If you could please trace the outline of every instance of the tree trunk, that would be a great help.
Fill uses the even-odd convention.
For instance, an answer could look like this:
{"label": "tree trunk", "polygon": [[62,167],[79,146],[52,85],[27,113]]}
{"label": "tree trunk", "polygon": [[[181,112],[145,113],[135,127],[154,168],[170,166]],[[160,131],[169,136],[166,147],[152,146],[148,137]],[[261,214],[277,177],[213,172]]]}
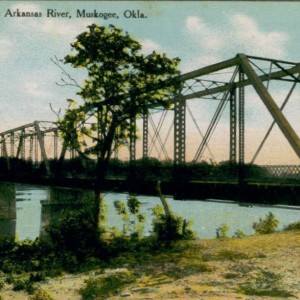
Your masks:
{"label": "tree trunk", "polygon": [[157,181],[156,189],[158,193],[160,199],[162,203],[165,213],[165,214],[167,217],[171,217],[172,215],[172,213],[169,205],[166,198],[162,194],[160,185],[160,181]]}

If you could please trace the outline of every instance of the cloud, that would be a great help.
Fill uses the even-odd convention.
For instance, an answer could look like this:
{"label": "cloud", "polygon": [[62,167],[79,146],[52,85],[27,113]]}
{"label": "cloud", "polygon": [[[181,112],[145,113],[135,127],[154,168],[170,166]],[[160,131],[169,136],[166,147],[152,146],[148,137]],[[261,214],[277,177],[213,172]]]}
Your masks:
{"label": "cloud", "polygon": [[207,51],[212,51],[216,52],[222,49],[225,43],[225,39],[226,35],[224,36],[220,30],[209,25],[204,22],[202,18],[199,17],[189,16],[186,21],[186,28],[189,35],[193,36],[202,50]]}
{"label": "cloud", "polygon": [[232,36],[232,40],[237,42],[232,43],[234,46],[243,49],[243,50],[239,52],[245,52],[251,54],[268,56],[272,56],[275,58],[285,58],[286,54],[285,44],[289,38],[287,34],[283,32],[273,31],[269,32],[261,30],[257,22],[253,19],[243,14],[235,14],[229,18],[229,22],[232,27],[231,32]]}
{"label": "cloud", "polygon": [[82,20],[80,21],[76,20],[76,22],[71,19],[67,18],[68,19],[46,18],[45,15],[46,11],[36,4],[19,3],[10,7],[11,11],[15,11],[17,10],[27,12],[43,12],[43,18],[30,19],[24,18],[19,18],[15,24],[16,26],[20,26],[20,23],[22,23],[22,31],[25,32],[28,30],[32,30],[50,35],[59,38],[64,37],[73,38],[85,30],[87,26],[91,24],[91,20]]}
{"label": "cloud", "polygon": [[[238,53],[245,53],[249,55],[263,56],[284,59],[286,56],[287,50],[285,45],[289,38],[288,34],[283,32],[262,30],[258,22],[253,18],[241,13],[237,13],[226,17],[222,24],[218,26],[214,24],[205,21],[204,18],[193,16],[187,17],[184,28],[184,32],[190,48],[197,49],[202,54],[194,59],[196,65],[201,60],[207,60],[208,64],[216,62],[216,58],[221,58],[220,61],[234,56]],[[187,65],[192,64],[189,61]]]}
{"label": "cloud", "polygon": [[153,52],[153,51],[166,52],[161,45],[160,45],[154,41],[150,39],[145,39],[141,41],[142,48],[142,52],[145,54],[149,54]]}
{"label": "cloud", "polygon": [[51,96],[51,93],[50,93],[45,89],[37,82],[28,81],[24,83],[24,92],[29,95],[38,98],[47,98]]}
{"label": "cloud", "polygon": [[74,38],[79,34],[87,29],[87,26],[91,24],[91,22],[89,21],[84,21],[76,23],[73,23],[69,21],[71,20],[63,21],[58,21],[55,19],[45,19],[41,24],[39,27],[39,30],[44,33],[49,34],[55,37],[67,37],[72,39]]}

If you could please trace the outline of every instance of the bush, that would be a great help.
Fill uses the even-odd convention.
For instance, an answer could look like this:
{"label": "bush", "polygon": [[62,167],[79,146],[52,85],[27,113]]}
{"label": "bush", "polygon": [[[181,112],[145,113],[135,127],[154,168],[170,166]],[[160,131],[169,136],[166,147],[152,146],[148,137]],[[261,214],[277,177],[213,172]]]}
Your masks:
{"label": "bush", "polygon": [[53,247],[53,251],[59,255],[67,265],[80,263],[89,257],[100,255],[100,251],[103,250],[103,244],[101,241],[101,235],[102,231],[98,229],[93,220],[92,212],[83,209],[78,211],[69,211],[60,219],[56,223],[52,224],[45,229],[51,246]]}
{"label": "bush", "polygon": [[95,279],[93,278],[86,280],[86,286],[80,289],[79,292],[83,300],[106,299],[119,293],[121,290],[123,288],[131,283],[135,282],[136,279],[132,273],[128,271],[122,271],[124,272],[119,272],[101,277]]}
{"label": "bush", "polygon": [[36,290],[29,298],[29,300],[53,300],[53,299],[47,292],[40,289]]}
{"label": "bush", "polygon": [[299,222],[295,222],[290,224],[286,226],[285,226],[283,230],[285,231],[292,230],[300,230],[300,220]]}
{"label": "bush", "polygon": [[271,271],[261,269],[256,276],[247,280],[244,284],[240,286],[239,291],[240,292],[247,295],[263,296],[288,298],[294,296],[290,292],[285,290],[283,285],[282,276]]}
{"label": "bush", "polygon": [[185,239],[190,239],[194,238],[194,234],[189,228],[191,224],[181,217],[173,214],[169,215],[164,214],[161,206],[157,205],[152,211],[154,217],[152,221],[154,235],[157,242],[164,244],[162,245],[170,246],[172,242]]}
{"label": "bush", "polygon": [[227,239],[228,237],[227,232],[228,234],[229,228],[230,227],[226,224],[223,224],[219,226],[216,230],[217,239],[218,238],[223,239]]}
{"label": "bush", "polygon": [[274,233],[276,230],[279,224],[279,222],[271,212],[269,212],[264,219],[262,219],[260,218],[258,223],[256,222],[253,223],[253,229],[255,230],[255,234],[267,234]]}

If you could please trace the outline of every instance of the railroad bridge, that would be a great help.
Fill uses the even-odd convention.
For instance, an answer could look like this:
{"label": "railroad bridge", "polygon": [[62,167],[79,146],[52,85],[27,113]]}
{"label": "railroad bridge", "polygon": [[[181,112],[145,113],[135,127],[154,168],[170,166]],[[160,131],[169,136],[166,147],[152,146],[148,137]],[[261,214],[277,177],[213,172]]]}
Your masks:
{"label": "railroad bridge", "polygon": [[[222,118],[227,124],[221,142],[223,149],[227,149],[227,160],[241,164],[245,164],[246,128],[245,116],[246,108],[245,102],[247,98],[246,89],[250,86],[266,109],[265,112],[271,117],[271,121],[252,158],[246,159],[251,163],[255,162],[276,124],[296,156],[300,159],[300,140],[295,130],[283,112],[299,82],[300,74],[300,63],[238,54],[234,58],[204,67],[178,76],[182,88],[173,100],[173,107],[169,110],[153,109],[153,113],[140,119],[132,120],[139,129],[141,138],[137,140],[133,133],[123,155],[132,161],[139,157],[151,157],[155,156],[161,159],[173,159],[175,166],[189,161],[198,162],[202,160],[205,152],[212,162],[219,160],[211,143],[212,137]],[[67,154],[71,157],[76,157],[75,151],[67,147],[60,138],[56,122],[42,121],[34,121],[34,122],[5,131],[0,133],[1,157],[9,158],[16,157],[37,162],[43,160],[49,172],[48,160],[52,158],[56,159]],[[271,173],[280,176],[285,174],[299,177],[300,166],[268,166]],[[209,111],[213,110],[205,131],[203,131],[201,120],[209,118],[206,110],[196,114],[195,106],[204,101],[209,101]],[[284,99],[277,100],[276,88],[279,84],[280,92],[285,91]],[[188,135],[190,126],[193,126],[196,133],[189,139]],[[246,142],[252,144],[251,140]]]}

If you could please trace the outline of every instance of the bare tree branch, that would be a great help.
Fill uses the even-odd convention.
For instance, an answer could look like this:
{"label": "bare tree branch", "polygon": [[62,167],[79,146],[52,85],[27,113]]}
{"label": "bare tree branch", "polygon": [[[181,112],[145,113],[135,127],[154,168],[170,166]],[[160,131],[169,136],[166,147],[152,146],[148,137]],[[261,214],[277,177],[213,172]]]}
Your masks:
{"label": "bare tree branch", "polygon": [[60,118],[61,108],[58,110],[58,112],[54,110],[51,103],[50,104],[49,102],[50,108],[54,114],[55,114],[58,119]]}
{"label": "bare tree branch", "polygon": [[[82,89],[82,88],[74,78],[65,70],[61,64],[62,60],[59,60],[55,55],[55,59],[51,58],[50,60],[62,71],[62,76],[60,79],[62,83],[56,82],[56,85],[61,86],[71,86],[79,88],[81,91]],[[64,75],[67,79],[67,82],[63,77]]]}

